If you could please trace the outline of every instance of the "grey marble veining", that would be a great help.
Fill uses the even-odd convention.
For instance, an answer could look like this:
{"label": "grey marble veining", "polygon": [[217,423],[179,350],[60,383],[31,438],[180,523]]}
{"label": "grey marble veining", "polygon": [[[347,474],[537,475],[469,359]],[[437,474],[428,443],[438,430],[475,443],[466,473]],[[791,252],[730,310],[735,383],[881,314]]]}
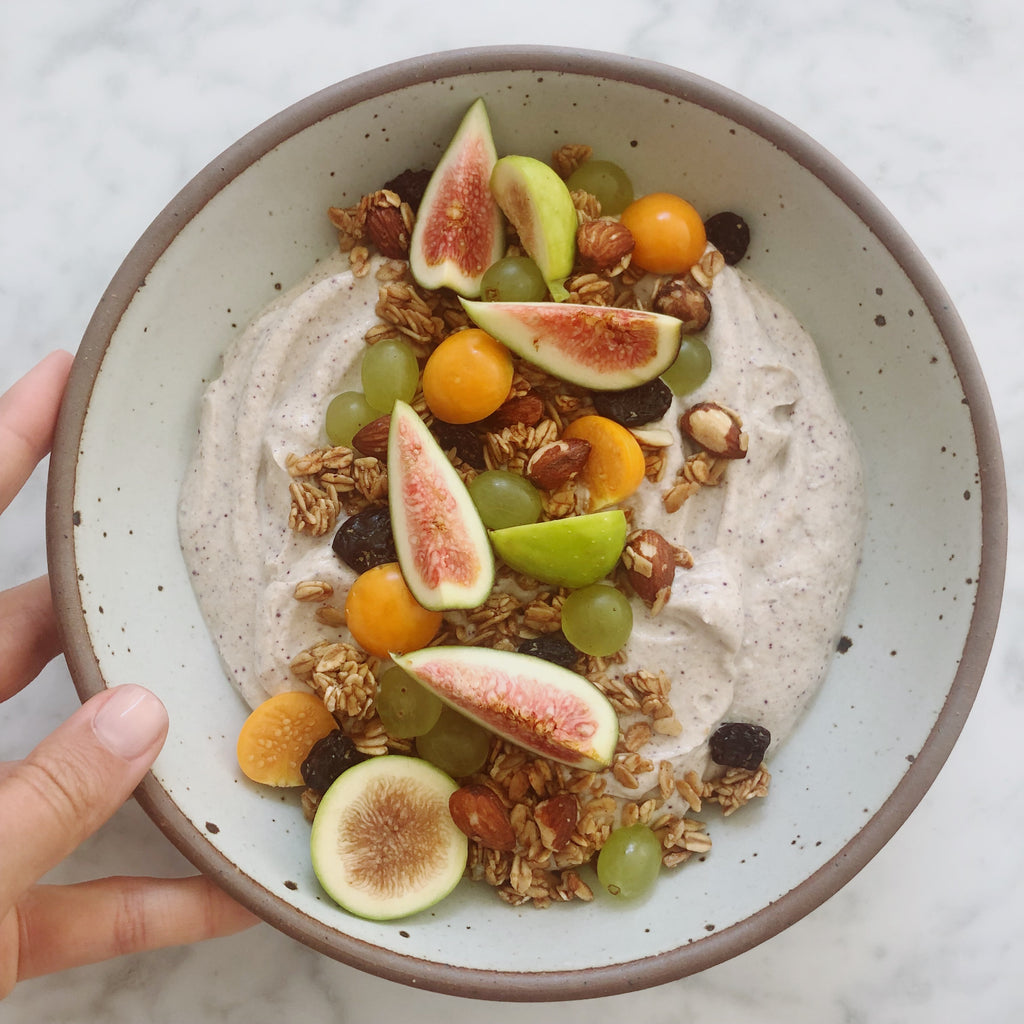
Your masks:
{"label": "grey marble veining", "polygon": [[[991,390],[1004,441],[1012,525],[1024,501],[1024,349],[1020,340],[1023,141],[1018,105],[1024,92],[1024,7],[1001,0],[889,0],[751,3],[594,0],[585,7],[548,0],[496,5],[447,0],[432,4],[247,0],[172,4],[44,0],[7,6],[0,62],[4,156],[0,166],[0,381],[4,388],[55,345],[73,349],[119,261],[175,191],[237,137],[288,104],[350,74],[434,49],[498,43],[543,42],[618,51],[673,64],[720,82],[781,114],[829,148],[887,204],[932,263],[970,331]],[[862,873],[825,905],[772,941],[698,976],[640,994],[548,1007],[482,1004],[408,990],[333,963],[266,927],[206,945],[133,957],[23,984],[0,1007],[0,1019],[11,1024],[321,1020],[406,1019],[523,1022],[545,1016],[569,1023],[631,1016],[657,1024],[693,1019],[764,1024],[1010,1022],[1024,1014],[1024,887],[1020,850],[1024,813],[1013,761],[1024,724],[1024,571],[1012,526],[1004,615],[978,702],[944,771],[908,822]],[[129,804],[51,877],[70,880],[120,872],[189,873],[191,869],[135,804]],[[57,664],[0,711],[0,758],[19,757],[78,704],[66,670]],[[43,542],[44,474],[39,471],[0,522],[0,581],[5,587],[46,569]]]}

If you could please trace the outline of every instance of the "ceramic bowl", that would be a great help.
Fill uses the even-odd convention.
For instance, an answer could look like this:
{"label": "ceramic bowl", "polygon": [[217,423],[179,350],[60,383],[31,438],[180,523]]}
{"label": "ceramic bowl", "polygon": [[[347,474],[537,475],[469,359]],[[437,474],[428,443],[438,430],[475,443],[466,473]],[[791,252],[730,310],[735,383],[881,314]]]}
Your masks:
{"label": "ceramic bowl", "polygon": [[[78,351],[51,464],[47,549],[70,670],[83,700],[103,687],[136,680],[155,689],[170,710],[170,736],[137,798],[174,844],[199,868],[278,929],[339,961],[396,981],[453,994],[507,1000],[555,1000],[618,993],[682,977],[734,956],[782,930],[834,894],[883,846],[917,804],[948,755],[976,693],[996,627],[1005,553],[1005,486],[993,413],[975,355],[945,292],[907,235],[865,187],[815,142],[756,103],[678,69],[602,53],[515,46],[443,53],[388,66],[329,87],[276,115],[226,150],[171,200],[129,254],[102,298]],[[217,372],[221,353],[253,315],[338,243],[324,213],[328,205],[347,205],[403,168],[434,162],[466,107],[486,96],[499,151],[547,155],[562,142],[585,139],[600,154],[630,168],[638,194],[657,188],[684,193],[703,211],[738,209],[754,227],[755,241],[743,267],[777,294],[816,336],[830,380],[863,450],[869,512],[863,560],[844,631],[849,643],[797,731],[772,760],[772,793],[764,805],[712,825],[714,849],[704,862],[663,874],[653,897],[638,904],[611,907],[606,899],[546,909],[508,907],[486,887],[464,882],[450,899],[404,922],[375,923],[348,916],[323,895],[308,864],[308,828],[293,790],[281,795],[246,784],[235,763],[235,738],[248,710],[224,676],[191,590],[175,531],[177,494],[195,437],[200,394]]]}

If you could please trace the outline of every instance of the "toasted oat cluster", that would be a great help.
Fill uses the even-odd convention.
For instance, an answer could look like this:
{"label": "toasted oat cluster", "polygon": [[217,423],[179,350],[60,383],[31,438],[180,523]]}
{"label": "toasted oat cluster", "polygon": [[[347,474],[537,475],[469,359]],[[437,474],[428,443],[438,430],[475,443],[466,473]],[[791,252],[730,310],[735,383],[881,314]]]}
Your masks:
{"label": "toasted oat cluster", "polygon": [[[644,752],[655,736],[677,736],[683,730],[671,702],[671,679],[659,669],[624,672],[622,655],[603,658],[580,654],[574,667],[604,693],[630,724],[623,729],[608,773],[584,771],[535,756],[495,736],[483,769],[460,782],[461,808],[470,842],[467,874],[494,887],[506,903],[542,905],[594,897],[578,870],[593,859],[615,827],[643,821],[661,841],[663,864],[668,868],[709,852],[712,843],[703,821],[664,809],[669,800],[697,814],[705,803],[718,804],[727,815],[768,792],[767,770],[728,769],[717,777],[677,776],[671,761],[655,762]],[[573,477],[531,475],[574,419],[595,412],[591,394],[516,358],[512,387],[504,404],[483,423],[460,427],[434,421],[419,390],[411,404],[433,430],[465,483],[486,469],[509,469],[542,483],[543,519],[578,515],[586,504]],[[395,336],[405,338],[421,361],[449,334],[471,324],[453,292],[424,290],[413,281],[405,259],[415,215],[396,193],[385,188],[364,197],[353,207],[328,211],[356,276],[371,273],[371,255],[379,252],[377,322],[364,336],[367,346]],[[345,616],[329,583],[312,579],[298,584],[294,594],[328,630],[321,641],[294,656],[290,670],[315,691],[361,754],[413,753],[414,741],[390,736],[375,709],[376,680],[388,663],[336,638]],[[343,446],[290,455],[291,529],[319,537],[332,531],[341,516],[387,504],[386,449],[377,441],[378,454],[366,455]],[[499,565],[496,588],[478,609],[446,612],[434,645],[460,644],[515,650],[523,640],[558,632],[566,589],[542,586]],[[637,284],[645,274],[631,265],[614,218],[603,218],[596,196],[573,192],[580,227],[578,265],[566,282],[570,302],[645,309]],[[657,431],[634,431],[644,453],[646,480],[661,486],[664,512],[670,515],[702,487],[721,485],[742,424],[737,415],[724,409],[723,436],[702,441],[673,480],[664,481],[666,439]],[[655,615],[668,595],[659,577],[694,563],[688,551],[672,549],[652,530],[637,529],[612,582],[643,599]],[[707,294],[723,261],[711,250],[689,275],[662,294],[689,331],[703,328],[710,310]],[[589,147],[572,145],[554,152],[551,163],[564,179],[590,155]],[[641,794],[638,776],[657,771],[655,792]],[[307,788],[302,805],[311,820],[317,805],[317,793]],[[609,775],[636,801],[608,794]],[[513,234],[506,254],[521,254]],[[713,408],[703,419],[713,426],[718,414]]]}

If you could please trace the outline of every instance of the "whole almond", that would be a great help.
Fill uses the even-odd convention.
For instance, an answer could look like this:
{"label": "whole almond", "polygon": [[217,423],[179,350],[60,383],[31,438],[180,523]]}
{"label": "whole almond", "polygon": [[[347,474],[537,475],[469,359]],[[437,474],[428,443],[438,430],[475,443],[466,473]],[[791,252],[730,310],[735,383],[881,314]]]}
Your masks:
{"label": "whole almond", "polygon": [[524,475],[536,486],[544,490],[552,491],[556,490],[581,471],[590,455],[591,445],[586,439],[573,437],[551,442],[538,448],[530,458],[525,468]]}
{"label": "whole almond", "polygon": [[648,529],[633,531],[627,539],[621,558],[629,584],[637,595],[649,608],[653,616],[659,613],[670,597],[677,561],[677,550],[658,532]]}
{"label": "whole almond", "polygon": [[607,218],[599,218],[583,222],[577,229],[577,251],[580,264],[584,269],[591,271],[603,271],[626,266],[635,244],[633,236],[628,227],[617,221]]}
{"label": "whole almond", "polygon": [[408,256],[411,232],[410,226],[400,206],[388,205],[372,205],[367,212],[365,226],[367,234],[382,255],[394,259],[404,259]]}
{"label": "whole almond", "polygon": [[538,803],[534,810],[534,817],[538,827],[542,844],[548,849],[556,852],[561,850],[568,844],[576,830],[579,816],[579,806],[575,796],[568,793],[561,793]]}
{"label": "whole almond", "polygon": [[516,839],[508,811],[499,795],[489,787],[481,783],[463,785],[449,797],[449,811],[457,827],[472,840],[487,848],[502,851],[511,851],[515,849]]}
{"label": "whole almond", "polygon": [[499,431],[505,427],[520,424],[530,427],[535,425],[544,417],[544,404],[542,399],[531,390],[524,394],[514,396],[502,404],[487,420],[487,427],[494,431]]}
{"label": "whole almond", "polygon": [[706,451],[725,459],[742,459],[746,457],[748,445],[748,435],[742,428],[742,421],[739,414],[725,406],[712,402],[702,402],[687,409],[679,419],[680,429],[689,436]]}
{"label": "whole almond", "polygon": [[363,426],[353,437],[352,447],[365,456],[386,459],[390,426],[390,415],[384,415]]}

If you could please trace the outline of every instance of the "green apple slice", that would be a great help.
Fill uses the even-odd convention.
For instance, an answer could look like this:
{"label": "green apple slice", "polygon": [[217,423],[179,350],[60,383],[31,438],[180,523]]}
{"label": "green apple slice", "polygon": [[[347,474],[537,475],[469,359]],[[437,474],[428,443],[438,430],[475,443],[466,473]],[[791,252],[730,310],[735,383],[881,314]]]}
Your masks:
{"label": "green apple slice", "polygon": [[569,296],[563,283],[572,270],[575,258],[575,241],[578,222],[577,212],[566,184],[548,164],[529,156],[511,155],[497,160],[490,176],[490,190],[499,207],[516,230],[523,247],[542,272],[553,298],[560,301]]}
{"label": "green apple slice", "polygon": [[575,589],[601,580],[614,568],[624,547],[627,534],[627,520],[621,508],[591,514],[505,528],[490,532],[490,538],[496,552],[508,566],[541,582]]}

